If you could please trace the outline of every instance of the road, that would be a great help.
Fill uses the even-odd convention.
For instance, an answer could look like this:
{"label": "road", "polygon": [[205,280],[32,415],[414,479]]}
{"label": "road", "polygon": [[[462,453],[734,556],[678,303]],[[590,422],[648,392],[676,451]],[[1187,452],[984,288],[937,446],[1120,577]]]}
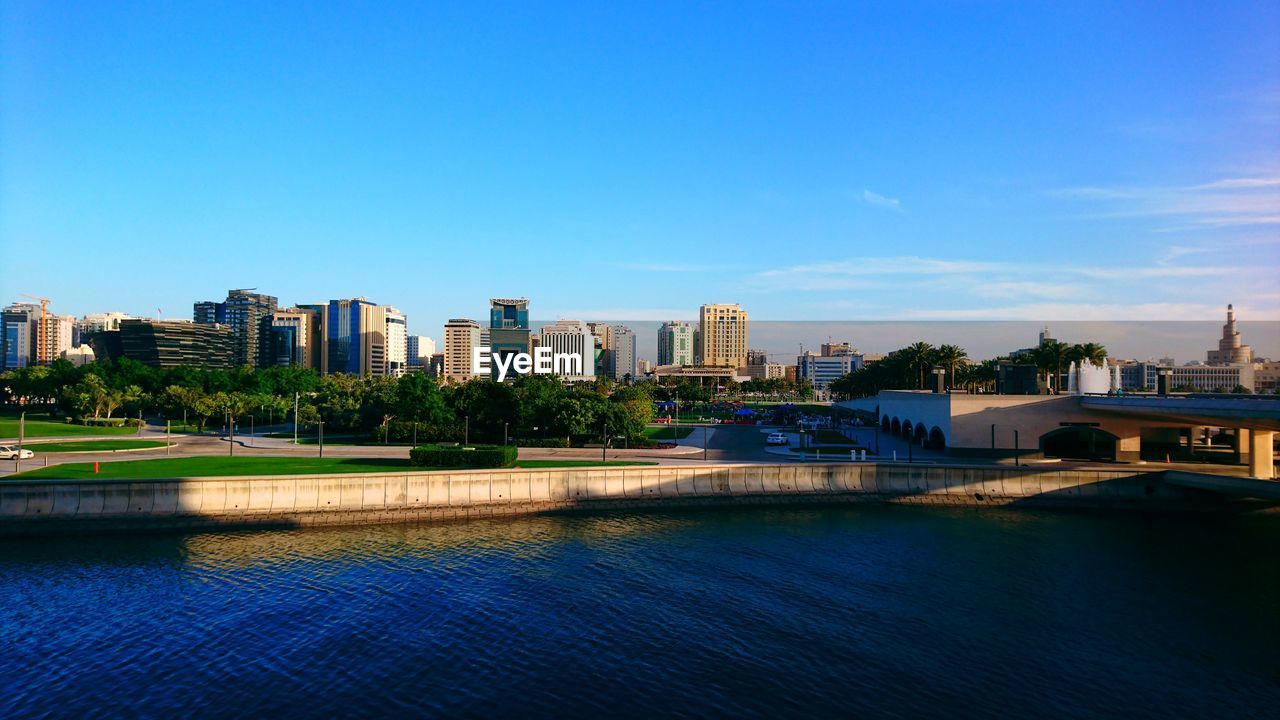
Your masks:
{"label": "road", "polygon": [[[282,426],[273,428],[259,428],[256,436],[236,435],[233,448],[228,438],[216,434],[171,436],[173,445],[169,448],[132,451],[40,454],[21,463],[22,470],[63,463],[98,462],[220,455],[279,457],[320,455],[318,445],[295,445],[288,439],[263,437],[265,433],[284,432],[289,428]],[[761,463],[798,462],[803,460],[794,453],[771,453],[765,443],[765,435],[774,428],[750,426],[723,425],[706,429],[705,463]],[[977,465],[990,465],[997,461],[972,458],[952,458],[916,447],[910,451],[902,439],[866,427],[854,429],[853,434],[862,446],[875,449],[878,440],[881,453],[877,461],[892,461],[906,462],[909,456],[914,462]],[[704,462],[702,426],[698,426],[672,450],[609,448],[603,459],[653,462],[663,465],[690,465]],[[324,457],[375,458],[408,458],[408,446],[344,445],[325,443]],[[520,459],[598,460],[603,456],[598,448],[521,448]],[[1145,463],[1151,471],[1170,469],[1244,476],[1248,469],[1236,466],[1172,463]],[[134,437],[138,439],[165,440],[163,429],[149,429]],[[1081,467],[1116,468],[1112,464],[1060,462],[1062,469]],[[0,478],[15,472],[16,462],[0,460]],[[97,438],[83,437],[75,440],[105,439],[119,440],[121,435]],[[45,438],[49,440],[67,441],[72,438]]]}

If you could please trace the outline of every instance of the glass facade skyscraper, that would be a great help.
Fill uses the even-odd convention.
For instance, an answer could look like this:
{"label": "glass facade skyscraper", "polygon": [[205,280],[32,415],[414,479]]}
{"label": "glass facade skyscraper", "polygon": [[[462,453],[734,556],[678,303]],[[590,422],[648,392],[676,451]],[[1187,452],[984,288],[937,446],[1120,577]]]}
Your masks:
{"label": "glass facade skyscraper", "polygon": [[[505,357],[511,355],[530,352],[530,331],[528,309],[529,300],[523,298],[493,298],[491,302],[491,308],[489,332],[489,346],[494,357]],[[497,363],[492,363],[492,372],[497,376]]]}
{"label": "glass facade skyscraper", "polygon": [[200,301],[193,305],[193,318],[197,324],[224,324],[230,327],[234,338],[234,359],[236,365],[258,366],[272,364],[271,329],[271,316],[278,306],[277,297],[255,293],[248,289],[234,289],[229,291],[225,302]]}

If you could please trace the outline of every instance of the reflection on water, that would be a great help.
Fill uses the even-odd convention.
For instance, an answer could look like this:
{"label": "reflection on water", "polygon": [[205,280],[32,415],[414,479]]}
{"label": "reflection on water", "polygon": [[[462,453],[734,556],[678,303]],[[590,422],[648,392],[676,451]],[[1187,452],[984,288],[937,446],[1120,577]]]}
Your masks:
{"label": "reflection on water", "polygon": [[1280,703],[1280,522],[1275,519],[1066,514],[882,507],[841,507],[532,517],[448,524],[0,542],[0,707],[6,717],[113,715],[217,717],[441,714],[552,716],[685,714],[747,715],[812,714],[915,717],[938,713],[971,717],[1064,715],[1076,717],[1261,716]]}

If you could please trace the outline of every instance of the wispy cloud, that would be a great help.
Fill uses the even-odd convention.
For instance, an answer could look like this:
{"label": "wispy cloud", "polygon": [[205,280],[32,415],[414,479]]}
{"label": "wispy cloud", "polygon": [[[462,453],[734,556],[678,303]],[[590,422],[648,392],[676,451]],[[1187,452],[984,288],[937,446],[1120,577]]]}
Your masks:
{"label": "wispy cloud", "polygon": [[1269,174],[1243,177],[1230,177],[1193,185],[1173,186],[1088,186],[1057,189],[1049,192],[1050,196],[1068,201],[1078,201],[1090,204],[1083,216],[1090,219],[1157,217],[1179,218],[1192,226],[1211,227],[1268,226],[1280,224],[1280,176]]}
{"label": "wispy cloud", "polygon": [[960,260],[914,256],[867,257],[799,264],[756,273],[747,280],[743,289],[759,293],[811,294],[825,303],[856,299],[862,302],[892,302],[893,316],[931,319],[1108,318],[1108,314],[1125,319],[1157,318],[1168,319],[1217,318],[1228,301],[1243,307],[1272,285],[1269,266],[1176,263],[1179,258],[1201,252],[1200,248],[1174,245],[1156,262],[1145,264],[1054,264]]}
{"label": "wispy cloud", "polygon": [[1189,247],[1176,245],[1172,245],[1165,249],[1165,253],[1156,259],[1156,263],[1162,266],[1166,266],[1183,257],[1190,255],[1209,252],[1209,248],[1201,247]]}
{"label": "wispy cloud", "polygon": [[892,198],[866,189],[862,190],[862,199],[868,204],[889,209],[899,213],[903,212],[900,200],[896,198]]}

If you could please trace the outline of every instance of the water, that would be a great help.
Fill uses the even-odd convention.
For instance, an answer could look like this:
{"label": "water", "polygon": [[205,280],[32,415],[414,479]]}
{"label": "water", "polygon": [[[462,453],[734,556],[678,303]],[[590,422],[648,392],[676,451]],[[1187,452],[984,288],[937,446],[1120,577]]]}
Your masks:
{"label": "water", "polygon": [[1,542],[0,553],[0,717],[378,717],[415,715],[557,717],[834,715],[864,717],[1270,717],[1280,703],[1280,520],[898,508],[881,506],[542,517],[438,525]]}

